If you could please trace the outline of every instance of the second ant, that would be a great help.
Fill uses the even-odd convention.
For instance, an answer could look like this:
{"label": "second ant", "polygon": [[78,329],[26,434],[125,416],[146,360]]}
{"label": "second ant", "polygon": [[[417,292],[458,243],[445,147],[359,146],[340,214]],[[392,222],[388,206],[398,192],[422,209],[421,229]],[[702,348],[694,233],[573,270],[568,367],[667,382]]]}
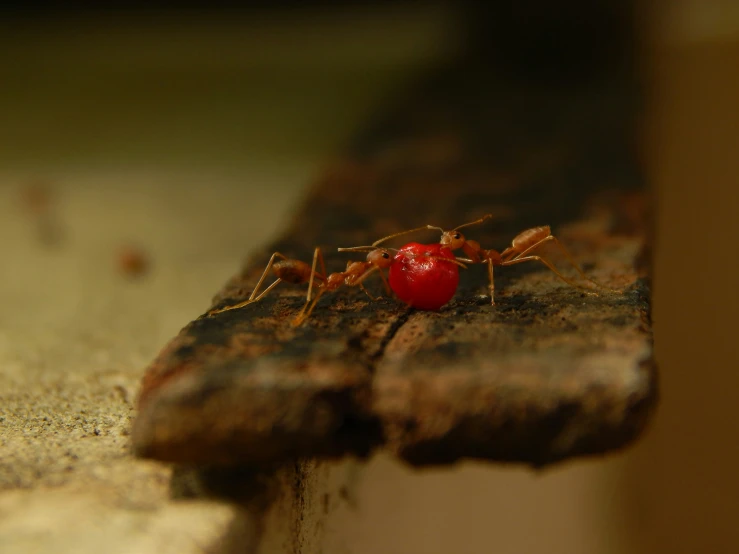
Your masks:
{"label": "second ant", "polygon": [[476,220],[446,231],[440,227],[428,225],[423,228],[441,231],[440,244],[447,247],[452,251],[461,249],[467,257],[456,257],[459,261],[467,263],[487,264],[491,305],[495,305],[494,292],[494,266],[509,266],[530,261],[540,261],[564,282],[574,287],[586,290],[594,294],[593,290],[565,277],[548,259],[533,253],[534,250],[547,243],[551,242],[555,244],[573,268],[577,271],[581,278],[599,288],[614,293],[622,293],[622,291],[607,287],[586,276],[572,256],[560,241],[552,234],[550,226],[542,226],[530,228],[518,234],[512,241],[510,246],[500,252],[493,249],[485,249],[476,241],[467,239],[459,230],[469,226],[481,224],[492,217],[490,213]]}

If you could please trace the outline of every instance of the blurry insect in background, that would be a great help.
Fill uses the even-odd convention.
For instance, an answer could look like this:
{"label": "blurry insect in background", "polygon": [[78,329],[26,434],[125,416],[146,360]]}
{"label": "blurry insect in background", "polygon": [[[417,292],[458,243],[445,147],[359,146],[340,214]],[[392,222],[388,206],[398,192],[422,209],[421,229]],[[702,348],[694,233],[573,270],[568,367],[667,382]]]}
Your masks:
{"label": "blurry insect in background", "polygon": [[25,184],[20,188],[20,206],[33,223],[39,243],[46,247],[57,247],[63,243],[65,237],[64,226],[61,221],[57,190],[49,184],[43,181],[34,180]]}
{"label": "blurry insect in background", "polygon": [[128,278],[136,278],[142,276],[150,269],[151,263],[150,259],[142,248],[130,244],[119,247],[116,260],[119,272]]}

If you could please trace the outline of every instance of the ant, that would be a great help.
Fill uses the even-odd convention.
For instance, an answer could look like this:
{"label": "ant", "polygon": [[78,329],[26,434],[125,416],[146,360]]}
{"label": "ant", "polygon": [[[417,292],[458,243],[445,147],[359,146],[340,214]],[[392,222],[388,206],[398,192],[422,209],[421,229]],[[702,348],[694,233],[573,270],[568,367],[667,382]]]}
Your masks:
{"label": "ant", "polygon": [[451,230],[445,230],[440,227],[429,225],[414,230],[426,229],[442,231],[440,244],[447,247],[453,251],[461,249],[468,258],[456,257],[459,261],[467,263],[486,263],[488,267],[489,285],[491,300],[491,305],[495,305],[494,296],[494,266],[508,266],[530,261],[539,261],[545,265],[567,284],[581,289],[590,290],[566,277],[559,271],[546,259],[538,255],[532,254],[534,250],[548,242],[552,242],[556,244],[567,260],[583,279],[598,287],[614,293],[622,293],[622,291],[608,288],[587,277],[572,256],[557,238],[552,234],[549,226],[534,227],[521,232],[512,240],[511,245],[501,252],[491,249],[485,249],[476,241],[466,239],[459,229],[480,224],[493,217],[492,214],[487,214],[477,220],[461,225]]}
{"label": "ant", "polygon": [[[309,284],[305,304],[300,312],[292,322],[295,327],[302,324],[310,315],[322,295],[326,292],[332,292],[343,286],[359,286],[371,299],[376,300],[363,285],[363,281],[375,272],[379,272],[388,294],[391,289],[382,270],[393,264],[393,258],[387,249],[372,247],[368,252],[366,261],[348,261],[346,271],[327,274],[321,247],[315,247],[312,265],[296,259],[290,259],[279,252],[274,252],[254,289],[247,300],[223,308],[211,310],[207,315],[213,315],[226,311],[240,308],[259,301],[283,281],[292,284]],[[271,269],[277,278],[260,293],[260,289]],[[315,281],[318,293],[311,299]],[[353,251],[365,251],[366,247],[358,247]],[[317,272],[317,264],[320,264],[321,271]]]}

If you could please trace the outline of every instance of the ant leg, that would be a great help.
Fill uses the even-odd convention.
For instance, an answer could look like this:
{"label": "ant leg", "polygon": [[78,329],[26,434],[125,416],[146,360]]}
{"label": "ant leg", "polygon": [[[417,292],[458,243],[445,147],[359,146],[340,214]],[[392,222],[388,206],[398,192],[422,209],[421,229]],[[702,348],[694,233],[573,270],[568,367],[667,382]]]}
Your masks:
{"label": "ant leg", "polygon": [[265,289],[259,296],[254,299],[249,299],[233,305],[218,309],[211,310],[207,315],[212,315],[231,310],[237,309],[259,301],[282,281],[282,279],[278,278]]}
{"label": "ant leg", "polygon": [[279,252],[274,252],[271,257],[260,278],[248,299],[239,303],[219,309],[212,310],[206,315],[212,315],[226,311],[240,308],[252,303],[260,300],[269,292],[283,280],[278,278],[257,296],[257,294],[264,281],[272,268],[277,258],[284,260],[288,260],[288,258]]}
{"label": "ant leg", "polygon": [[[295,318],[293,321],[293,325],[295,326],[299,325],[309,317],[318,300],[325,291],[324,287],[321,288],[311,304],[311,296],[316,273],[316,268],[317,262],[320,262],[322,272],[321,276],[325,285],[326,280],[326,271],[323,256],[320,247],[315,247],[308,290],[305,303],[299,314]],[[306,312],[310,302],[310,309]]]}
{"label": "ant leg", "polygon": [[[306,303],[304,307],[298,315],[294,319],[292,323],[293,326],[299,326],[310,316],[322,294],[327,290],[325,286],[320,288],[320,289],[316,296],[310,304]],[[357,280],[352,283],[352,286],[362,286],[362,282],[374,272],[380,269],[376,267],[372,267],[361,275]]]}
{"label": "ant leg", "polygon": [[556,237],[552,235],[552,240],[558,247],[572,267],[576,269],[576,270],[583,278],[597,287],[613,293],[622,294],[623,290],[613,289],[602,284],[586,276],[582,270],[575,261],[573,257],[560,241]]}
{"label": "ant leg", "polygon": [[[495,305],[494,296],[494,269],[493,271],[494,264],[493,259],[488,258],[486,261],[488,265],[489,287],[491,299],[491,305]],[[467,266],[464,264],[472,264],[483,263],[482,261],[456,256],[453,261],[453,262],[463,268],[467,269]],[[442,261],[448,259],[442,257]]]}
{"label": "ant leg", "polygon": [[494,274],[493,263],[492,259],[488,259],[488,264],[489,286],[491,301],[491,306],[495,305],[494,292]]}
{"label": "ant leg", "polygon": [[587,287],[566,277],[554,267],[554,265],[543,257],[536,255],[530,255],[528,256],[517,256],[516,258],[506,261],[501,264],[503,266],[508,266],[529,261],[540,261],[545,265],[563,281],[571,286],[588,291],[591,294],[597,294]]}
{"label": "ant leg", "polygon": [[387,288],[389,288],[384,275],[381,270],[377,267],[372,267],[359,276],[356,281],[353,282],[351,286],[357,286],[361,288],[374,302],[378,300],[382,297],[373,297],[367,290],[363,285],[363,281],[373,273],[376,271],[380,272],[381,277]]}
{"label": "ant leg", "polygon": [[316,296],[310,304],[307,301],[300,313],[293,319],[292,324],[294,326],[300,326],[303,322],[309,318],[318,301],[326,290],[323,286],[316,295]]}
{"label": "ant leg", "polygon": [[[248,300],[251,301],[256,301],[255,297],[259,289],[263,283],[267,275],[272,268],[277,258],[284,260],[288,260],[288,258],[279,252],[274,252],[271,257],[257,284],[253,290]],[[263,294],[257,298],[257,300],[262,298]],[[267,289],[271,291],[271,288],[274,284]]]}
{"label": "ant leg", "polygon": [[325,282],[326,276],[326,272],[324,260],[322,254],[320,247],[315,247],[314,253],[308,290],[306,298],[306,303],[310,301],[313,287],[314,280],[316,273],[316,269],[317,261],[320,261],[322,272],[321,276]]}
{"label": "ant leg", "polygon": [[389,296],[393,293],[390,286],[382,270],[378,270],[381,278],[384,285],[386,294]]}
{"label": "ant leg", "polygon": [[421,256],[425,259],[438,260],[444,262],[448,262],[456,265],[464,269],[468,269],[466,264],[462,262],[473,263],[477,263],[472,260],[467,259],[459,257],[449,258],[442,256],[431,256],[426,253],[416,257],[421,257]]}
{"label": "ant leg", "polygon": [[[559,240],[553,235],[549,235],[523,251],[506,260],[506,262],[510,262],[527,257],[529,253],[544,243],[551,241],[555,243],[571,266],[575,269],[582,279],[591,283],[597,287],[611,292],[621,294],[623,291],[608,287],[588,277],[574,260],[574,258]],[[581,285],[579,288],[583,288]]]}
{"label": "ant leg", "polygon": [[366,279],[376,271],[379,271],[379,268],[375,266],[367,270],[356,279],[352,284],[352,286],[356,286],[361,285],[364,280]]}
{"label": "ant leg", "polygon": [[364,285],[360,283],[358,285],[365,294],[373,301],[377,301],[382,297],[380,296],[376,296],[378,297],[373,296],[364,286]]}

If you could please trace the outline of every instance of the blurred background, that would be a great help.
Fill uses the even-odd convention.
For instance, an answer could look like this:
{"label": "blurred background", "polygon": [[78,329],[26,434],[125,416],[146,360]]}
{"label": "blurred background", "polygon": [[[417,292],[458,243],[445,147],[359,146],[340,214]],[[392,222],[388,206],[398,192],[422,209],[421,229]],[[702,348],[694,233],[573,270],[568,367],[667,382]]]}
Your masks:
{"label": "blurred background", "polygon": [[[111,429],[128,422],[128,412],[99,390],[111,383],[134,392],[142,369],[180,327],[207,308],[211,296],[234,273],[249,250],[275,236],[322,167],[362,125],[420,75],[474,45],[490,49],[505,71],[548,84],[622,60],[621,53],[631,48],[645,84],[643,147],[645,170],[655,193],[657,224],[653,313],[662,398],[654,423],[640,442],[620,455],[572,463],[542,473],[477,464],[417,473],[379,456],[364,468],[356,486],[357,512],[332,540],[330,552],[456,552],[581,554],[739,552],[739,425],[735,400],[739,382],[739,349],[736,335],[739,298],[733,225],[739,213],[739,3],[729,0],[655,0],[647,2],[519,2],[254,3],[236,10],[212,4],[208,11],[119,2],[100,10],[80,3],[21,2],[0,11],[0,310],[0,395],[4,395],[0,489],[57,485],[90,477],[79,464],[60,477],[56,460],[67,445],[33,444],[19,422],[40,410],[83,410],[106,420]],[[117,462],[116,479],[128,471],[120,450],[125,437],[104,434],[96,446],[75,454],[90,465]],[[596,36],[600,50],[584,57],[576,48]],[[571,23],[585,16],[605,24],[599,27]],[[548,74],[547,67],[564,67],[565,73]],[[530,22],[527,9],[543,14]]]}

